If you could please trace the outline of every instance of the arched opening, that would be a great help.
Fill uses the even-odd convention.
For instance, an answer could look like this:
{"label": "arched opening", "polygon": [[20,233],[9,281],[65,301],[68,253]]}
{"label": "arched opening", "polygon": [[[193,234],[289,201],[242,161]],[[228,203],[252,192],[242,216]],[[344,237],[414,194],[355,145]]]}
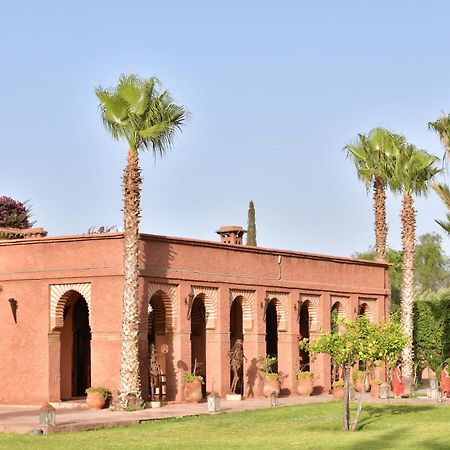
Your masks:
{"label": "arched opening", "polygon": [[[270,356],[278,357],[278,325],[276,303],[276,299],[272,299],[267,305],[266,314],[266,354]],[[274,371],[278,371],[278,364],[273,368]]]}
{"label": "arched opening", "polygon": [[193,301],[191,313],[191,333],[190,337],[191,343],[191,370],[197,372],[194,374],[203,376],[205,384],[202,385],[203,394],[206,395],[206,311],[204,301],[202,295],[198,295]]}
{"label": "arched opening", "polygon": [[363,303],[359,305],[358,310],[358,316],[362,316],[366,315],[368,308],[368,307],[367,303]]}
{"label": "arched opening", "polygon": [[69,295],[64,307],[63,318],[63,326],[61,330],[61,354],[60,358],[61,368],[61,399],[67,400],[67,399],[85,396],[85,390],[91,385],[91,331],[89,323],[89,312],[87,303],[82,295],[74,291]]}
{"label": "arched opening", "polygon": [[[330,316],[330,323],[331,333],[336,334],[340,333],[340,328],[339,324],[338,319],[342,316],[343,312],[341,303],[337,301],[333,305],[331,309]],[[331,383],[340,379],[339,369],[334,363],[333,358],[331,361]]]}
{"label": "arched opening", "polygon": [[244,340],[243,329],[243,318],[242,297],[238,296],[233,300],[230,310],[230,366],[230,388],[234,388],[234,393],[243,395],[244,390],[243,379],[243,362],[240,357],[240,352],[233,352],[236,348],[236,341],[240,340],[242,344]]}
{"label": "arched opening", "polygon": [[[309,323],[310,325],[309,310],[310,304],[308,300],[302,304],[300,309],[299,322],[299,329],[300,339],[307,338],[308,340],[310,336]],[[299,356],[300,370],[309,371],[310,369],[310,357],[309,352],[303,349],[300,349]]]}

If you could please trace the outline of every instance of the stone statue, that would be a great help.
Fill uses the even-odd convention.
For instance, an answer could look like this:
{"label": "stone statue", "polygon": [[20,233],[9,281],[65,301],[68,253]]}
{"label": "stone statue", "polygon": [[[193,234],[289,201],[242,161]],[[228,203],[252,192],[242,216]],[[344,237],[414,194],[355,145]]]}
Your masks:
{"label": "stone statue", "polygon": [[154,344],[152,343],[149,348],[149,377],[150,395],[151,401],[156,401],[156,394],[160,392],[159,387],[160,389],[160,385],[161,369],[159,364],[157,361],[157,353]]}
{"label": "stone statue", "polygon": [[236,339],[235,343],[229,353],[230,360],[230,364],[232,371],[232,375],[231,392],[236,393],[237,389],[240,379],[240,374],[243,366],[244,358],[246,361],[243,350],[243,343],[241,339]]}

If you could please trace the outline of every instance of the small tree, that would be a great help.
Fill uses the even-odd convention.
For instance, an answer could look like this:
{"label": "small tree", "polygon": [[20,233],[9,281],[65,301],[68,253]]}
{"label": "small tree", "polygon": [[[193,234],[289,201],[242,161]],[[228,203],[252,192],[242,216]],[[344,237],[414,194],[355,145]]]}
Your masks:
{"label": "small tree", "polygon": [[24,229],[29,228],[35,223],[30,221],[31,210],[27,202],[22,202],[18,201],[6,196],[2,196],[0,199],[0,227],[7,227]]}
{"label": "small tree", "polygon": [[257,246],[256,233],[256,232],[255,210],[253,201],[250,201],[249,205],[248,214],[247,238],[246,245],[249,246]]}
{"label": "small tree", "polygon": [[323,333],[316,341],[309,342],[305,339],[300,342],[300,347],[309,351],[311,355],[319,353],[325,353],[330,355],[334,365],[342,368],[344,380],[343,419],[343,429],[354,431],[357,427],[362,409],[363,393],[361,393],[356,414],[352,425],[350,426],[349,390],[350,384],[350,371],[352,366],[359,362],[363,362],[365,367],[363,381],[363,385],[365,385],[368,370],[376,361],[383,361],[393,365],[401,353],[407,341],[407,337],[403,334],[400,323],[392,321],[385,323],[372,323],[364,316],[360,316],[353,322],[343,319],[337,321],[342,325],[340,334],[332,332]]}

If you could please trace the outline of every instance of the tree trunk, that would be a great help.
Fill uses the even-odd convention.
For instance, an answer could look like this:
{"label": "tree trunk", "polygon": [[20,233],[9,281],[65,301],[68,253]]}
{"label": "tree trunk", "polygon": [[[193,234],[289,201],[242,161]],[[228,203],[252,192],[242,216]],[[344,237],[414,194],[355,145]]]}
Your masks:
{"label": "tree trunk", "polygon": [[358,424],[362,409],[363,400],[365,392],[365,388],[367,377],[367,367],[364,372],[363,381],[363,389],[362,389],[359,397],[357,410],[355,416],[352,426],[352,431],[356,431],[355,430]]}
{"label": "tree trunk", "polygon": [[138,339],[139,329],[138,293],[139,235],[140,211],[140,195],[141,177],[137,150],[129,149],[127,163],[123,176],[124,232],[124,270],[123,293],[123,305],[120,377],[118,395],[114,406],[120,409],[129,408],[139,408],[143,404],[139,371]]}
{"label": "tree trunk", "polygon": [[350,378],[350,366],[344,365],[343,369],[344,383],[343,411],[343,423],[342,428],[347,431],[350,429],[350,403],[349,399],[350,395],[350,388],[349,384]]}
{"label": "tree trunk", "polygon": [[386,247],[388,228],[386,218],[386,198],[385,183],[381,178],[375,178],[373,189],[374,191],[373,197],[374,201],[375,223],[375,241],[376,261],[385,261],[386,253]]}
{"label": "tree trunk", "polygon": [[414,293],[414,262],[415,240],[415,218],[414,201],[411,193],[404,193],[402,203],[403,203],[401,215],[402,229],[403,267],[403,276],[401,292],[402,301],[401,302],[401,320],[403,331],[408,337],[408,342],[402,353],[402,358],[403,362],[402,371],[403,380],[405,385],[405,393],[409,393],[413,382],[414,353],[413,350],[413,315]]}

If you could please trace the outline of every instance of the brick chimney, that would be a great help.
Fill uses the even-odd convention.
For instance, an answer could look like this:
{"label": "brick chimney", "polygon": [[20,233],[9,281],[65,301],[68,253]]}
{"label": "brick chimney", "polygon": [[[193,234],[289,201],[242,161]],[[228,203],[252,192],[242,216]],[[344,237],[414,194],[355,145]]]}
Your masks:
{"label": "brick chimney", "polygon": [[243,245],[243,237],[246,232],[244,228],[237,226],[224,226],[215,232],[220,235],[220,242],[226,244]]}

